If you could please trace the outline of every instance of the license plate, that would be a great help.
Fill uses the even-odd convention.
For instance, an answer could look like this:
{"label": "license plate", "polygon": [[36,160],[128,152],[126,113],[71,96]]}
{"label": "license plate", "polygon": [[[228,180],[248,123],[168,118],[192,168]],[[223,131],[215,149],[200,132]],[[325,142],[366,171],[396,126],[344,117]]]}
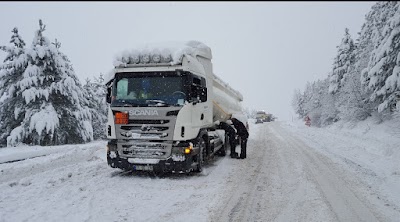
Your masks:
{"label": "license plate", "polygon": [[151,165],[134,165],[133,168],[134,170],[147,171],[151,171],[153,170],[153,166]]}

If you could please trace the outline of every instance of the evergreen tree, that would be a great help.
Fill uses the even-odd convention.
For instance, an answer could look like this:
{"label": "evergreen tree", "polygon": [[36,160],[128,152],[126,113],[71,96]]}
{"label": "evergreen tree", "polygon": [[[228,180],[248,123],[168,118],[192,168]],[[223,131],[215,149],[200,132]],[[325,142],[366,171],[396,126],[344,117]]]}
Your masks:
{"label": "evergreen tree", "polygon": [[248,119],[253,118],[253,119],[257,117],[256,116],[257,110],[249,108],[250,107],[246,107],[245,109],[244,107],[244,112],[246,116]]}
{"label": "evergreen tree", "polygon": [[80,143],[89,141],[93,139],[93,130],[91,124],[91,116],[88,107],[84,105],[84,96],[82,92],[82,87],[75,74],[69,59],[59,50],[60,44],[56,42],[52,44],[43,34],[45,30],[45,26],[39,19],[39,29],[35,33],[34,39],[31,48],[26,53],[26,57],[28,65],[23,73],[23,78],[17,82],[16,87],[17,94],[21,95],[24,100],[24,110],[20,112],[24,118],[18,127],[14,128],[7,139],[8,146],[14,146],[21,142],[27,144],[53,145],[62,144]]}
{"label": "evergreen tree", "polygon": [[360,79],[360,73],[356,72],[354,65],[353,65],[349,72],[349,74],[343,86],[339,91],[337,100],[341,100],[338,102],[339,106],[337,106],[340,113],[338,118],[348,121],[358,121],[366,119],[367,117],[371,115],[372,110],[366,102],[365,103],[367,96],[363,92],[363,91]]}
{"label": "evergreen tree", "polygon": [[372,52],[368,66],[364,73],[365,83],[372,92],[370,97],[371,101],[379,103],[378,110],[380,112],[385,111],[394,111],[397,102],[400,97],[400,19],[400,11],[398,2],[386,2],[379,8],[382,15],[385,15],[380,19],[379,28],[379,32],[376,36],[375,43],[375,48]]}
{"label": "evergreen tree", "polygon": [[[334,104],[336,104],[336,97],[337,95],[330,93],[326,90],[329,86],[330,83],[328,78],[325,79],[317,82],[317,85],[316,85],[319,96],[319,101],[320,105],[319,110],[321,114],[320,117],[320,121],[319,125],[324,126],[331,124],[339,120],[339,112],[338,107]],[[343,82],[341,85],[343,86]]]}
{"label": "evergreen tree", "polygon": [[299,119],[300,118],[304,118],[306,115],[306,113],[304,109],[304,97],[300,90],[298,89],[296,89],[292,98],[292,102],[291,104],[296,114],[298,114]]}
{"label": "evergreen tree", "polygon": [[335,106],[334,99],[334,94],[329,93],[327,89],[329,85],[329,79],[327,78],[325,79],[312,82],[307,82],[306,88],[303,94],[298,90],[296,90],[292,100],[292,105],[301,119],[307,116],[311,117],[312,125],[317,126],[325,126],[337,121],[338,111]]}
{"label": "evergreen tree", "polygon": [[315,93],[315,82],[307,82],[305,90],[303,96],[303,100],[304,116],[310,116],[310,118],[312,114],[312,118],[314,121],[317,117],[319,119],[317,112],[314,110],[319,106],[319,102],[317,98],[315,97],[319,96]]}
{"label": "evergreen tree", "polygon": [[324,91],[326,91],[326,86],[324,89],[322,86],[322,82],[323,81],[319,80],[308,84],[305,93],[306,97],[305,104],[305,109],[307,114],[311,119],[313,125],[316,126],[321,126],[322,120],[323,105],[323,101],[322,100]]}
{"label": "evergreen tree", "polygon": [[[329,92],[334,94],[334,98],[326,98],[335,104],[337,116],[335,119],[356,120],[361,120],[366,118],[369,114],[365,110],[362,93],[362,89],[360,79],[360,70],[356,71],[356,62],[359,57],[356,56],[359,51],[358,48],[359,43],[354,43],[349,34],[347,28],[345,31],[345,35],[339,48],[345,50],[340,50],[334,64],[334,73],[339,73],[339,77],[340,81],[334,82],[330,81]],[[343,67],[339,65],[344,64]]]}
{"label": "evergreen tree", "polygon": [[21,95],[16,93],[16,83],[22,79],[22,75],[27,65],[25,51],[25,43],[20,36],[16,27],[12,31],[13,35],[12,35],[9,46],[0,46],[0,49],[7,53],[4,63],[0,67],[0,100],[0,147],[6,146],[8,137],[12,129],[18,126],[22,119],[20,112],[23,108],[23,104]]}
{"label": "evergreen tree", "polygon": [[299,113],[299,108],[297,103],[301,102],[303,115],[309,115],[313,123],[317,119],[321,125],[329,124],[329,122],[339,119],[359,121],[371,116],[375,116],[382,120],[385,115],[394,111],[393,116],[397,116],[400,104],[400,15],[399,2],[378,2],[372,7],[370,12],[366,16],[358,38],[355,44],[352,41],[347,29],[345,31],[345,36],[338,48],[338,54],[335,58],[333,68],[329,76],[329,94],[321,93],[320,89],[327,88],[324,81],[320,82],[308,83],[303,95],[297,94],[293,100],[295,111]]}
{"label": "evergreen tree", "polygon": [[366,80],[363,75],[367,69],[370,57],[374,47],[373,37],[378,33],[376,22],[377,11],[380,3],[376,3],[365,17],[365,22],[362,26],[359,36],[356,42],[356,49],[354,50],[355,58],[354,66],[351,66],[350,70],[349,80],[345,86],[344,93],[350,93],[349,99],[347,101],[347,110],[342,110],[343,118],[356,121],[365,119],[373,114],[375,105],[370,102],[369,99],[371,92],[366,86]]}
{"label": "evergreen tree", "polygon": [[84,87],[87,104],[90,110],[92,116],[93,136],[95,140],[100,139],[106,139],[106,132],[107,114],[107,110],[109,105],[106,102],[106,87],[104,84],[104,79],[102,74],[98,77],[100,78],[94,77],[94,82],[91,82],[90,79],[86,79],[86,83]]}
{"label": "evergreen tree", "polygon": [[354,52],[355,47],[354,43],[349,33],[349,31],[346,27],[345,32],[345,34],[342,40],[340,45],[336,48],[338,48],[338,52],[335,58],[334,57],[333,69],[329,79],[330,83],[329,88],[329,92],[332,93],[336,93],[341,86],[343,86],[345,80],[348,74],[350,65],[355,62],[354,61],[354,55],[353,50]]}

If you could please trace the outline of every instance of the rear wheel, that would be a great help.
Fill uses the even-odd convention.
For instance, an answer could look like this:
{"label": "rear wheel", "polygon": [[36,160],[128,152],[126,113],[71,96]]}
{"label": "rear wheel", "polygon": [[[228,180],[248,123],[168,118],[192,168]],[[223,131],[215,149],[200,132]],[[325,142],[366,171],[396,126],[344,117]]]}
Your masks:
{"label": "rear wheel", "polygon": [[200,138],[198,142],[199,149],[199,153],[197,158],[198,164],[197,162],[196,172],[201,172],[203,168],[203,166],[205,162],[206,154],[207,156],[206,149],[206,144],[203,138]]}

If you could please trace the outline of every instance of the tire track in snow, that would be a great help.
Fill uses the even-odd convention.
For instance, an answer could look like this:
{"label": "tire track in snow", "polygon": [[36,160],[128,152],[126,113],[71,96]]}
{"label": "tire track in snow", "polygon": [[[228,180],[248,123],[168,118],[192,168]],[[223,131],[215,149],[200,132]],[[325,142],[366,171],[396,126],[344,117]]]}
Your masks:
{"label": "tire track in snow", "polygon": [[[260,141],[266,142],[264,137],[263,139],[263,133],[259,133],[254,141],[251,137],[248,142],[247,159],[236,160],[240,162],[236,164],[229,177],[230,182],[229,187],[225,187],[223,196],[228,197],[221,201],[218,208],[211,214],[210,221],[227,221],[231,222],[235,221],[249,221],[249,218],[253,216],[255,209],[251,208],[255,201],[256,195],[260,186],[260,173],[265,162],[264,157],[267,150],[262,147],[259,147]],[[230,161],[236,161],[235,158]]]}
{"label": "tire track in snow", "polygon": [[323,199],[319,193],[314,182],[305,170],[305,164],[302,159],[298,158],[298,151],[294,150],[286,141],[286,136],[276,132],[276,125],[280,123],[273,122],[265,126],[267,129],[262,137],[267,138],[263,141],[265,145],[264,149],[268,150],[264,158],[265,164],[260,173],[263,177],[259,184],[263,186],[260,192],[256,193],[255,201],[251,207],[258,209],[248,221],[335,221],[335,216],[330,212],[329,207],[324,204]]}
{"label": "tire track in snow", "polygon": [[299,151],[299,156],[307,166],[308,173],[310,173],[317,183],[319,188],[322,192],[326,200],[339,221],[379,221],[372,212],[355,194],[347,185],[347,182],[343,180],[337,175],[330,168],[334,167],[330,160],[323,156],[312,151],[312,149],[306,145],[300,140],[289,134],[279,126],[276,126],[277,133],[286,139],[289,146]]}

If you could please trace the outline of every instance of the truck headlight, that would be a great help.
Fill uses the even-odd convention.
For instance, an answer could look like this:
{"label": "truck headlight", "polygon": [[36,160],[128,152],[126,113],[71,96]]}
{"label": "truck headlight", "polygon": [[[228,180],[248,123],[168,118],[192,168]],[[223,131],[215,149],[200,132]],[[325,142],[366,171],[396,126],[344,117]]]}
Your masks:
{"label": "truck headlight", "polygon": [[193,144],[191,142],[190,145],[184,149],[184,154],[190,154],[192,152],[193,148]]}

